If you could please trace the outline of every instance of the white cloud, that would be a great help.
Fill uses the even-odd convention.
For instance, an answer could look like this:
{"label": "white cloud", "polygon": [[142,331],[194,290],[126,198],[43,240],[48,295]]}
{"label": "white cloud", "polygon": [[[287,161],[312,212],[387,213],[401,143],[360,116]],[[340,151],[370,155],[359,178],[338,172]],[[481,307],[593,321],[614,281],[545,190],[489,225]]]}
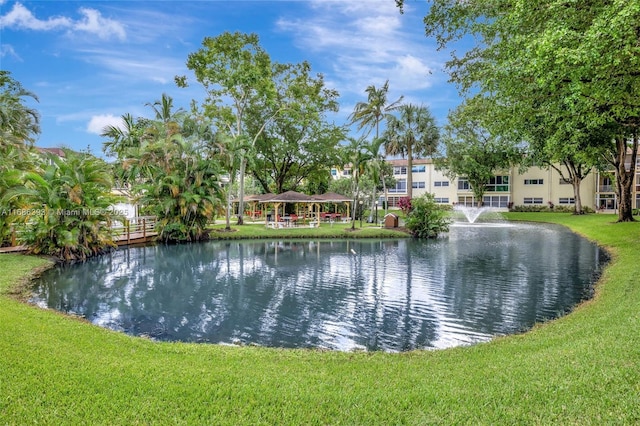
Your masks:
{"label": "white cloud", "polygon": [[109,39],[112,35],[121,40],[126,39],[126,33],[123,25],[116,21],[103,17],[98,10],[86,8],[82,8],[78,11],[85,17],[80,21],[75,22],[73,28],[76,30],[95,34],[102,39]]}
{"label": "white cloud", "polygon": [[344,95],[350,94],[364,96],[364,89],[370,85],[381,86],[386,80],[390,81],[390,98],[429,88],[433,85],[436,78],[431,71],[441,67],[433,46],[428,43],[420,27],[409,27],[418,23],[421,27],[420,18],[408,17],[410,10],[405,10],[405,15],[400,15],[393,1],[340,2],[315,0],[310,3],[314,12],[308,16],[289,19],[283,18],[276,23],[279,30],[294,34],[296,44],[301,48],[318,56],[331,57],[330,72],[339,92]]}
{"label": "white cloud", "polygon": [[184,60],[161,55],[154,51],[142,51],[139,49],[119,50],[117,51],[105,48],[98,48],[94,49],[86,49],[79,51],[84,55],[83,60],[103,68],[103,70],[108,72],[110,77],[116,79],[125,79],[130,82],[149,81],[164,85],[172,83],[175,75],[185,74],[185,67]]}
{"label": "white cloud", "polygon": [[6,14],[0,17],[0,28],[4,27],[22,29],[41,31],[66,30],[71,32],[78,31],[97,35],[101,39],[108,39],[113,36],[121,40],[126,39],[126,34],[124,26],[118,22],[102,16],[100,12],[94,9],[86,8],[82,8],[78,11],[83,15],[82,19],[76,21],[68,17],[62,16],[49,17],[45,21],[34,16],[32,12],[20,3],[15,3],[12,9]]}
{"label": "white cloud", "polygon": [[8,44],[4,44],[0,45],[0,57],[10,56],[21,62],[23,62],[22,58],[17,54],[12,46]]}
{"label": "white cloud", "polygon": [[21,3],[16,3],[11,10],[5,15],[0,17],[0,27],[11,27],[34,30],[46,31],[61,28],[67,28],[71,26],[72,22],[69,18],[63,17],[53,17],[46,20],[39,20],[25,7]]}
{"label": "white cloud", "polygon": [[93,115],[87,125],[86,132],[100,135],[104,131],[105,127],[110,126],[116,127],[124,130],[124,124],[121,117],[117,117],[111,114],[105,114],[101,115]]}

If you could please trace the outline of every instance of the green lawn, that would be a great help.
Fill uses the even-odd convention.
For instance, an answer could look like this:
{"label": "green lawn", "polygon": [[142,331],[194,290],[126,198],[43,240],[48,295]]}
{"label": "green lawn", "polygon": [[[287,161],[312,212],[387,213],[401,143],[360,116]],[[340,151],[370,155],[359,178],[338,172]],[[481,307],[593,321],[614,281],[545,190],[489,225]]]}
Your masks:
{"label": "green lawn", "polygon": [[[153,342],[108,331],[75,319],[20,303],[6,295],[0,296],[0,424],[266,424],[332,424],[355,425],[399,424],[594,424],[639,424],[640,416],[640,223],[613,224],[615,217],[607,215],[521,214],[508,214],[511,220],[541,220],[561,223],[609,248],[614,260],[604,272],[594,298],[564,318],[541,325],[529,332],[466,348],[398,354],[372,353],[344,353]],[[44,260],[15,255],[0,255],[0,291],[5,292]]]}

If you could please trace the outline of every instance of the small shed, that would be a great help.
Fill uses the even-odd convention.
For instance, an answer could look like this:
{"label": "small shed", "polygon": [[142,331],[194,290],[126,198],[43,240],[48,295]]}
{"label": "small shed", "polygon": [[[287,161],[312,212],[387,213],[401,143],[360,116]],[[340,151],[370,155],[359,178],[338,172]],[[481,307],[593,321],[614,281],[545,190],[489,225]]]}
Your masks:
{"label": "small shed", "polygon": [[388,213],[388,214],[384,216],[384,227],[387,228],[396,228],[399,226],[398,223],[398,216],[392,213]]}

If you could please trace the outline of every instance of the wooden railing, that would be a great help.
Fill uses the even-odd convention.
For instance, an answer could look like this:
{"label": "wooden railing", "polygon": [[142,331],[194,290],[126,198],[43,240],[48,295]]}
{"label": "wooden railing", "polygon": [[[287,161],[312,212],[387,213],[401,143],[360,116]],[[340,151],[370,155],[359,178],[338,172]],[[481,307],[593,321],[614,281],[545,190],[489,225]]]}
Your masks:
{"label": "wooden railing", "polygon": [[118,223],[112,227],[115,241],[125,241],[129,242],[133,239],[146,239],[147,237],[156,235],[155,229],[157,218],[154,216],[141,216],[128,219],[122,223]]}

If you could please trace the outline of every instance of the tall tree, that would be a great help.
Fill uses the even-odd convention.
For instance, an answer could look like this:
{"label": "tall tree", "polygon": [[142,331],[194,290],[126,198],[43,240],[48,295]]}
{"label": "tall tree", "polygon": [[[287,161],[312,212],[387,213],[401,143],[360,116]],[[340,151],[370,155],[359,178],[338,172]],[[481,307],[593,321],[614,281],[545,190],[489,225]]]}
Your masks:
{"label": "tall tree", "polygon": [[[40,130],[38,112],[26,104],[28,98],[38,101],[36,95],[24,89],[21,83],[12,78],[8,71],[0,70],[0,200],[2,200],[7,191],[14,186],[23,184],[22,172],[32,170],[35,166],[34,161],[36,155],[31,152],[32,145]],[[13,223],[20,219],[8,213],[16,209],[20,205],[21,199],[14,198],[10,201],[0,201],[0,245],[7,244],[11,241]]]}
{"label": "tall tree", "polygon": [[[187,67],[194,72],[197,80],[205,89],[207,94],[204,104],[206,114],[214,119],[216,127],[227,132],[233,137],[247,137],[253,147],[267,122],[273,117],[265,117],[258,125],[258,129],[253,133],[249,134],[245,125],[247,108],[259,99],[266,105],[276,95],[272,76],[271,58],[259,44],[259,37],[255,34],[232,33],[226,32],[214,38],[208,37],[204,39],[202,48],[188,56]],[[244,198],[244,180],[247,161],[243,153],[239,173],[239,209],[238,224],[243,224]],[[183,88],[187,86],[186,76],[176,76],[176,83]]]}
{"label": "tall tree", "polygon": [[[382,87],[378,88],[373,85],[368,86],[365,90],[367,94],[367,102],[360,101],[356,104],[353,111],[349,117],[351,124],[358,124],[358,130],[365,130],[365,137],[369,135],[372,130],[375,129],[375,137],[371,144],[376,144],[380,136],[380,123],[391,116],[392,112],[400,108],[403,96],[392,102],[388,102],[389,81],[387,80]],[[384,177],[381,174],[383,186],[385,214],[388,206],[387,199],[387,192]]]}
{"label": "tall tree", "polygon": [[403,96],[392,102],[388,102],[387,98],[389,87],[389,80],[387,80],[381,88],[377,88],[373,85],[368,86],[365,90],[367,94],[367,102],[361,101],[355,104],[354,110],[349,117],[351,124],[358,124],[358,130],[366,129],[365,137],[367,137],[372,130],[375,129],[375,139],[379,138],[379,126],[382,121],[390,116],[391,113],[399,108],[402,104]]}
{"label": "tall tree", "polygon": [[389,116],[387,124],[387,128],[384,133],[385,145],[386,153],[390,155],[399,155],[407,159],[407,196],[412,199],[412,169],[414,156],[419,157],[424,157],[433,155],[437,149],[439,141],[439,131],[434,119],[429,110],[426,106],[419,106],[412,104],[404,104],[398,108],[399,116]]}
{"label": "tall tree", "polygon": [[458,177],[464,177],[468,180],[477,205],[481,207],[487,185],[497,172],[508,170],[523,158],[517,143],[491,133],[487,128],[485,120],[492,121],[483,99],[475,98],[459,107],[449,115],[449,123],[445,126],[442,141],[443,147],[441,155],[436,160],[436,166],[444,172],[452,180]]}
{"label": "tall tree", "polygon": [[[611,126],[620,129],[614,145],[604,139],[601,144],[614,147],[612,154],[617,156],[616,180],[622,181],[618,221],[633,221],[628,176],[636,172],[625,165],[632,164],[637,154],[640,119],[640,45],[637,40],[640,29],[640,7],[636,1],[587,0],[579,2],[569,2],[562,0],[512,0],[497,3],[492,0],[481,0],[470,2],[453,2],[446,0],[434,0],[425,21],[427,36],[435,36],[441,48],[470,34],[477,43],[462,56],[456,56],[447,64],[452,80],[458,84],[464,93],[473,92],[514,107],[518,113],[528,116],[530,111],[537,109],[563,124],[564,128],[576,131],[582,128],[597,129]],[[400,7],[404,1],[398,0]]]}
{"label": "tall tree", "polygon": [[345,163],[350,164],[352,172],[352,182],[353,186],[351,191],[353,195],[352,216],[352,229],[355,229],[355,223],[357,207],[360,200],[360,183],[365,172],[367,163],[372,157],[367,148],[366,140],[362,137],[358,138],[348,138],[348,145],[343,148]]}
{"label": "tall tree", "polygon": [[272,117],[256,141],[254,162],[251,171],[262,187],[263,191],[281,193],[287,190],[297,190],[310,176],[326,173],[328,164],[337,164],[339,142],[344,139],[344,129],[327,121],[326,113],[338,111],[338,93],[334,90],[327,88],[322,75],[312,75],[310,66],[306,61],[298,64],[273,64],[273,79],[275,84],[276,94],[274,101],[266,104],[260,101],[253,104],[247,111],[249,134],[258,133],[260,124],[268,117]]}
{"label": "tall tree", "polygon": [[0,151],[5,152],[3,151],[11,146],[21,148],[34,142],[36,135],[40,133],[39,118],[38,112],[34,109],[26,105],[26,98],[31,98],[38,102],[37,96],[33,93],[23,88],[21,83],[12,78],[10,72],[4,70],[0,70]]}

